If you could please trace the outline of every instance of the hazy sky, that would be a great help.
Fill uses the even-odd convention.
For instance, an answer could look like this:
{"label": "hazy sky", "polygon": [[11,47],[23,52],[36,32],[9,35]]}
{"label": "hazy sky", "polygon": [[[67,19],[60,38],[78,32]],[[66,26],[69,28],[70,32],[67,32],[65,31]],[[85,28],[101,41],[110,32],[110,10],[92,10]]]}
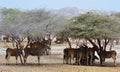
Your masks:
{"label": "hazy sky", "polygon": [[120,0],[0,0],[0,7],[15,8],[16,8],[24,10],[38,9],[42,8],[49,9],[58,9],[66,7],[76,7],[80,9],[85,9],[85,10],[87,9],[92,10],[90,9],[98,10],[113,11],[120,11]]}

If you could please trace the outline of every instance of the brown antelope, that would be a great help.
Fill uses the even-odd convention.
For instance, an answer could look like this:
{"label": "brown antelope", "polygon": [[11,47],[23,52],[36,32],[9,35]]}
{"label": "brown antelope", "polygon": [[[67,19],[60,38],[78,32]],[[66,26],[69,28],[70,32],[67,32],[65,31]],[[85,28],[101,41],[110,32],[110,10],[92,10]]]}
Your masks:
{"label": "brown antelope", "polygon": [[94,63],[94,59],[98,59],[95,55],[95,49],[93,48],[88,48],[87,51],[89,60],[88,61],[89,65],[93,65]]}
{"label": "brown antelope", "polygon": [[[81,45],[80,48],[74,49],[76,48],[65,48],[64,51],[63,63],[65,63],[66,60],[66,63],[70,63],[71,65],[71,59],[76,58],[76,63],[79,64],[80,64],[81,59],[84,59],[82,58],[87,59],[86,55],[87,57],[87,46]],[[68,60],[69,60],[69,61],[68,62]],[[86,61],[87,61],[87,60],[86,59]],[[86,62],[86,64],[87,64],[87,63]]]}
{"label": "brown antelope", "polygon": [[47,45],[48,43],[49,42],[45,40],[41,42],[37,41],[39,42],[36,42],[30,43],[30,48],[41,48],[41,46],[45,45],[47,47],[44,54],[45,54],[49,55],[51,48]]}
{"label": "brown antelope", "polygon": [[65,48],[64,51],[63,59],[63,63],[70,64],[71,64],[71,59],[73,59],[75,55],[75,49],[73,48]]}
{"label": "brown antelope", "polygon": [[102,66],[104,61],[105,63],[105,58],[112,58],[114,62],[114,66],[116,66],[116,55],[117,55],[116,51],[112,50],[113,51],[108,51],[102,50],[101,53],[101,57],[102,59],[101,64]]}
{"label": "brown antelope", "polygon": [[49,46],[43,45],[42,45],[38,48],[25,48],[24,51],[25,55],[24,56],[24,62],[26,65],[27,58],[29,55],[36,56],[37,56],[38,60],[38,64],[40,64],[40,56],[42,56],[48,47]]}
{"label": "brown antelope", "polygon": [[95,49],[93,48],[88,48],[86,45],[82,44],[84,45],[80,45],[79,48],[66,48],[64,49],[63,62],[64,63],[68,64],[69,62],[71,65],[71,59],[76,58],[76,59],[75,63],[79,65],[80,64],[85,65],[89,65],[87,64],[92,65],[93,65],[94,60],[97,59],[98,59],[95,55]]}
{"label": "brown antelope", "polygon": [[83,45],[80,45],[78,49],[76,51],[77,55],[76,59],[77,57],[77,63],[78,65],[82,63],[84,65],[88,65],[88,51],[87,53],[88,46],[84,45],[86,44],[81,44]]}
{"label": "brown antelope", "polygon": [[11,56],[15,56],[16,60],[16,65],[17,63],[18,55],[19,57],[22,53],[22,50],[20,49],[14,48],[16,49],[8,48],[7,47],[5,59],[7,60],[7,63],[5,64],[9,64],[10,55]]}

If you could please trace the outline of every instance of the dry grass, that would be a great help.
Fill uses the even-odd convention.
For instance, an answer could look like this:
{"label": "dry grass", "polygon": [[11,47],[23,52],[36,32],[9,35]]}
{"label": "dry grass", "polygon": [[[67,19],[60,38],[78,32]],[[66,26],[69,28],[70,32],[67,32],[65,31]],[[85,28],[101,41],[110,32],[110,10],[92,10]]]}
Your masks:
{"label": "dry grass", "polygon": [[30,56],[28,59],[28,64],[26,65],[21,65],[19,60],[19,64],[17,66],[15,63],[15,58],[13,57],[11,57],[10,62],[11,62],[10,65],[6,65],[6,60],[5,62],[4,56],[0,56],[0,64],[1,62],[0,68],[0,72],[119,72],[120,70],[120,68],[118,64],[117,67],[112,66],[114,65],[109,65],[109,64],[103,67],[99,66],[100,65],[94,66],[84,66],[72,65],[68,65],[62,64],[62,59],[61,55],[52,55],[48,56],[42,56],[41,59],[41,63],[39,66],[37,63],[37,58],[35,57]]}
{"label": "dry grass", "polygon": [[[0,47],[8,47],[13,48],[13,46],[11,42],[0,42]],[[26,46],[26,43],[28,42],[22,42],[22,45],[25,46]]]}

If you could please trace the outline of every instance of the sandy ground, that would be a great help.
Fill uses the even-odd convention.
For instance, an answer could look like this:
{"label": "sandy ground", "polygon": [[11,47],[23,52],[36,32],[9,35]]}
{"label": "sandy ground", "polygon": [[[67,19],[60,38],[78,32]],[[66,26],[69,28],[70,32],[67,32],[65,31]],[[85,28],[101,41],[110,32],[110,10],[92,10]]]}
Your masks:
{"label": "sandy ground", "polygon": [[20,64],[16,65],[15,60],[15,58],[13,57],[10,58],[10,65],[6,65],[5,55],[5,51],[6,49],[1,47],[0,50],[0,72],[120,72],[120,60],[119,62],[120,58],[120,45],[114,47],[114,48],[117,52],[118,56],[117,54],[117,66],[115,67],[114,68],[112,59],[107,59],[104,66],[100,66],[99,64],[99,60],[96,60],[95,65],[93,66],[87,66],[73,65],[69,65],[63,64],[63,49],[68,46],[62,45],[54,45],[50,48],[52,48],[51,51],[51,55],[46,56],[48,55],[41,56],[41,60],[40,58],[41,62],[40,60],[41,64],[39,66],[37,63],[37,57],[35,56],[29,56],[28,58],[27,65],[21,65],[20,61],[17,62]]}

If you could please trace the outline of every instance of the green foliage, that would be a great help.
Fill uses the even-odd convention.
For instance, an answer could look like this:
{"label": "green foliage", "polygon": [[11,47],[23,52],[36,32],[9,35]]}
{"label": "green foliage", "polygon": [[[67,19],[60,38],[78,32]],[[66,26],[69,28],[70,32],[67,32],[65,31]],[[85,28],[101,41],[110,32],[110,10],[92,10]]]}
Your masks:
{"label": "green foliage", "polygon": [[13,16],[19,12],[19,10],[15,9],[13,9],[9,8],[11,9],[5,8],[2,9],[2,14],[6,16],[11,15]]}
{"label": "green foliage", "polygon": [[116,32],[114,32],[115,30],[115,29],[113,25],[116,24],[116,21],[114,20],[109,16],[100,14],[90,13],[85,13],[87,14],[82,14],[78,16],[71,19],[72,20],[71,23],[71,27],[69,28],[71,32],[71,36],[73,37],[84,38],[111,38],[115,36],[115,35],[112,34]]}
{"label": "green foliage", "polygon": [[[47,33],[57,34],[57,36],[71,37],[76,38],[109,38],[116,37],[116,33],[118,33],[120,28],[120,27],[116,26],[116,22],[112,16],[108,16],[104,14],[105,15],[90,12],[85,14],[82,14],[73,18],[69,20],[69,22],[63,17],[53,15],[49,12],[42,9],[38,10],[26,11],[21,11],[16,9],[12,9],[4,8],[0,11],[2,11],[2,19],[0,25],[6,25],[0,28],[1,29],[5,32],[6,29],[7,33],[11,33],[8,31],[14,32],[19,34],[20,33],[24,33],[28,31],[31,31],[28,33],[32,33],[28,35],[35,36],[33,35],[37,36],[42,33],[43,34]],[[17,32],[20,31],[22,32]],[[70,24],[68,23],[70,22]]]}
{"label": "green foliage", "polygon": [[22,16],[22,12],[16,9],[7,8],[4,8],[1,10],[2,12],[1,11],[2,15],[2,19],[3,17],[2,23],[5,24],[11,24],[15,23],[18,17],[21,16]]}

